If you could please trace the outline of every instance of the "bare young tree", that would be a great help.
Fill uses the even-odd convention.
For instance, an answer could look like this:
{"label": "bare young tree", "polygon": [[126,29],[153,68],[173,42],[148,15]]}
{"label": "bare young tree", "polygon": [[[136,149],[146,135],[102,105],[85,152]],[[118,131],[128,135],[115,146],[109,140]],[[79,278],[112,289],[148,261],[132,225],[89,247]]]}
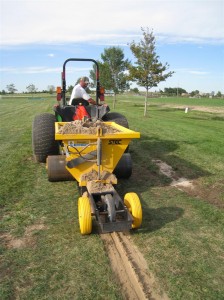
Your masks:
{"label": "bare young tree", "polygon": [[51,95],[52,94],[56,91],[54,90],[56,90],[54,85],[48,85],[47,89]]}
{"label": "bare young tree", "polygon": [[144,111],[144,116],[146,116],[147,110],[147,105],[148,91],[153,87],[157,87],[160,82],[165,80],[169,77],[171,77],[174,72],[169,72],[165,73],[169,67],[168,63],[163,64],[159,61],[159,57],[156,52],[155,39],[152,29],[151,33],[147,27],[147,29],[141,28],[143,34],[143,38],[138,44],[134,41],[130,44],[130,48],[136,60],[133,65],[130,65],[129,70],[129,79],[136,82],[140,86],[144,87],[146,89]]}
{"label": "bare young tree", "polygon": [[34,84],[29,84],[26,88],[29,93],[33,93],[32,94],[37,92],[37,89]]}
{"label": "bare young tree", "polygon": [[14,87],[16,86],[12,83],[8,85],[7,84],[6,88],[10,94],[13,94],[18,90]]}

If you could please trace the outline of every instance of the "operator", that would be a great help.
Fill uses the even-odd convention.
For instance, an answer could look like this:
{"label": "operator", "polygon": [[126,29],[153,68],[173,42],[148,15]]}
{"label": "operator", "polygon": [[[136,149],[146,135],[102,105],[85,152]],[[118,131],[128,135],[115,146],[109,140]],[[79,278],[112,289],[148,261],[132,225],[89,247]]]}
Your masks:
{"label": "operator", "polygon": [[73,105],[72,102],[73,99],[83,99],[89,103],[95,105],[96,105],[96,101],[92,99],[86,91],[87,86],[88,88],[89,82],[89,78],[84,76],[85,77],[81,77],[79,83],[76,85],[74,87],[70,98],[69,105]]}

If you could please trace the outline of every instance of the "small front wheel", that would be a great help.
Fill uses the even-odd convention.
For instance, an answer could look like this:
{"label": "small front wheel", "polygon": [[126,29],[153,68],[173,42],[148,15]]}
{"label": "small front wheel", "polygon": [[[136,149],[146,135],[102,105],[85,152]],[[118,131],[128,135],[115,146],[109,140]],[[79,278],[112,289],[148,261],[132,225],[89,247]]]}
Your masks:
{"label": "small front wheel", "polygon": [[115,222],[116,220],[116,216],[115,203],[113,198],[111,194],[107,194],[106,196],[105,194],[105,202],[107,206],[108,216],[110,222]]}
{"label": "small front wheel", "polygon": [[134,219],[133,223],[132,224],[132,228],[135,229],[140,227],[142,223],[142,209],[140,200],[137,194],[135,193],[126,193],[124,197],[124,204],[126,205]]}
{"label": "small front wheel", "polygon": [[82,235],[86,235],[91,233],[92,231],[92,224],[91,209],[90,202],[88,197],[79,197],[78,202],[78,211],[79,221],[80,231]]}

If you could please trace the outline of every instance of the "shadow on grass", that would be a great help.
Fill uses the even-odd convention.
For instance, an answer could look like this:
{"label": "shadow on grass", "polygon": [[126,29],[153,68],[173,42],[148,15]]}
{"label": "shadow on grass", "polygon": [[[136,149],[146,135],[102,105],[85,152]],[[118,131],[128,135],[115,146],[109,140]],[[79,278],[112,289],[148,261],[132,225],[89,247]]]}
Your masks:
{"label": "shadow on grass", "polygon": [[[188,179],[198,179],[196,178],[212,175],[200,167],[187,160],[183,159],[178,156],[172,153],[179,148],[178,142],[170,140],[161,140],[142,135],[141,140],[134,144],[133,147],[130,147],[130,151],[134,165],[133,171],[133,175],[137,186],[141,185],[141,181],[144,179],[149,185],[146,187],[153,186],[169,185],[172,180],[168,177],[164,175],[159,172],[159,167],[155,164],[154,160],[160,160],[170,165],[175,172],[178,177],[184,177]],[[183,143],[192,145],[192,141],[180,141]]]}
{"label": "shadow on grass", "polygon": [[[115,188],[122,199],[127,192],[135,192],[139,195],[150,190],[150,188],[155,187],[167,186],[171,184],[172,179],[160,173],[159,167],[158,167],[153,160],[161,160],[172,166],[173,170],[180,176],[185,176],[189,179],[195,179],[202,176],[206,176],[209,174],[201,168],[189,162],[174,155],[171,155],[172,152],[178,149],[178,142],[174,141],[151,138],[143,135],[138,143],[135,143],[130,149],[133,162],[133,169],[132,176],[127,180],[119,179]],[[143,225],[139,232],[152,232],[158,230],[163,227],[168,223],[173,222],[181,218],[184,213],[184,209],[177,206],[169,206],[165,207],[163,203],[159,208],[151,208],[149,203],[142,199],[141,200],[143,208]],[[98,228],[96,223],[94,220],[92,234],[98,234]]]}
{"label": "shadow on grass", "polygon": [[212,115],[208,113],[204,113],[204,117],[202,116],[196,116],[198,115],[192,116],[188,116],[188,119],[198,120],[207,121],[224,121],[224,117],[220,116],[214,116],[214,114]]}
{"label": "shadow on grass", "polygon": [[160,207],[155,209],[149,208],[144,205],[143,208],[143,222],[142,226],[138,231],[142,233],[146,233],[155,231],[160,229],[170,222],[173,222],[177,220],[181,217],[182,217],[184,213],[184,209],[183,209],[179,207],[170,206],[166,207]]}
{"label": "shadow on grass", "polygon": [[224,117],[215,116],[217,117],[212,117],[212,120],[219,121],[224,121]]}
{"label": "shadow on grass", "polygon": [[[172,206],[166,207],[161,207],[154,209],[150,208],[145,205],[143,201],[141,201],[143,204],[143,222],[141,228],[137,230],[130,231],[134,234],[139,232],[144,233],[153,232],[160,229],[166,225],[168,223],[173,222],[179,219],[184,213],[184,209],[177,207]],[[92,230],[91,234],[97,235],[102,232],[101,231],[99,225],[93,217]]]}
{"label": "shadow on grass", "polygon": [[[144,107],[145,105],[143,101],[142,103],[139,103],[137,104],[138,103],[130,104],[130,106],[135,107]],[[156,108],[161,106],[158,104],[150,104],[151,109],[152,107]]]}
{"label": "shadow on grass", "polygon": [[[140,195],[145,192],[149,192],[151,188],[169,186],[173,179],[166,176],[160,172],[159,168],[153,160],[160,160],[170,165],[175,173],[177,177],[184,177],[188,179],[196,179],[200,177],[210,175],[210,173],[190,162],[172,154],[172,152],[178,149],[178,142],[167,140],[161,140],[154,138],[150,138],[143,135],[141,138],[140,142],[134,144],[130,149],[133,162],[133,169],[132,176],[127,180],[119,180],[116,189],[121,197],[125,195],[128,192],[134,192]],[[164,207],[164,204],[157,208],[150,208],[150,204],[141,198],[141,202],[143,207],[143,224],[139,232],[153,232],[163,227],[168,223],[173,222],[182,217],[184,213],[184,209],[177,206],[170,206]]]}
{"label": "shadow on grass", "polygon": [[171,153],[179,148],[178,143],[174,141],[162,140],[147,137],[143,135],[139,142],[130,147],[130,153],[132,158],[133,164],[132,175],[128,180],[120,179],[118,180],[118,184],[116,185],[116,189],[120,195],[130,192],[134,191],[140,194],[148,190],[153,187],[169,186],[173,180],[173,179],[161,173],[159,168],[156,164],[155,160],[160,160],[172,167],[172,169],[175,173],[176,179],[185,177],[186,179],[193,180],[202,177],[212,175],[206,171],[194,164]]}
{"label": "shadow on grass", "polygon": [[174,108],[170,107],[166,107],[168,108],[162,107],[158,109],[160,110],[158,111],[165,112],[173,112],[182,111],[184,113],[185,112],[185,108],[183,107],[184,108],[172,107]]}

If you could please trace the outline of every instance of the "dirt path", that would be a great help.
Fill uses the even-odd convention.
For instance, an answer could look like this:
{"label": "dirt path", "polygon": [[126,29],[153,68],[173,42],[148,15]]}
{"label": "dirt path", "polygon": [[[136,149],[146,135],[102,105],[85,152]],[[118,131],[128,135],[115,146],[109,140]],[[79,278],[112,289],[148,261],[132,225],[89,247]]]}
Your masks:
{"label": "dirt path", "polygon": [[224,108],[222,107],[214,107],[202,106],[186,105],[178,105],[166,104],[162,104],[161,107],[167,107],[172,108],[181,109],[185,110],[188,106],[189,111],[193,110],[198,111],[213,113],[218,113],[223,114],[224,112]]}
{"label": "dirt path", "polygon": [[120,283],[123,293],[124,299],[133,300],[156,299],[168,299],[167,295],[160,295],[155,292],[155,287],[156,283],[153,277],[149,272],[146,261],[141,253],[137,249],[130,240],[129,234],[121,233],[116,233],[114,232],[109,234],[101,234],[101,237],[104,243],[106,251],[109,257],[112,269],[115,274],[119,285]]}

